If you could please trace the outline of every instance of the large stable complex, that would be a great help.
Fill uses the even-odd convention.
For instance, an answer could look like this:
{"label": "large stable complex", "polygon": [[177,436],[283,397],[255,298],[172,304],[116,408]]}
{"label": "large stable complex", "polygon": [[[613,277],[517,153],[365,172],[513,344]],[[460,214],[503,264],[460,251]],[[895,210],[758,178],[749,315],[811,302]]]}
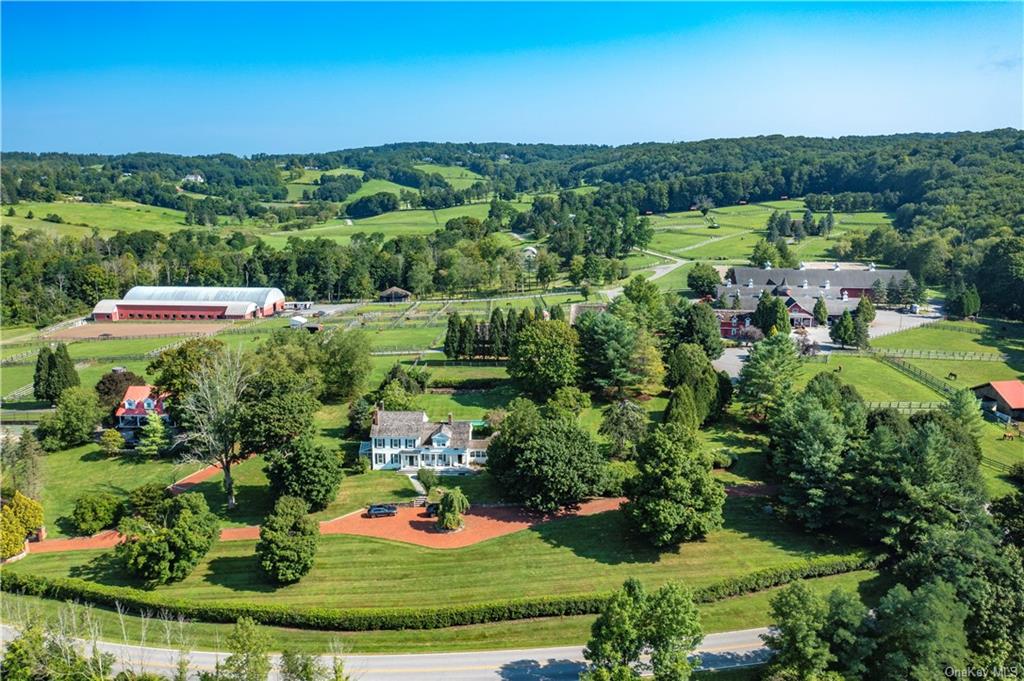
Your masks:
{"label": "large stable complex", "polygon": [[282,291],[276,288],[136,286],[130,289],[122,299],[101,300],[94,308],[92,318],[96,321],[149,320],[193,320],[248,319],[271,316],[284,310],[285,300]]}
{"label": "large stable complex", "polygon": [[819,298],[824,300],[830,325],[846,311],[854,312],[861,296],[871,296],[876,286],[888,286],[891,281],[900,284],[907,276],[907,270],[876,270],[873,265],[863,269],[845,269],[837,264],[830,269],[774,269],[768,264],[764,268],[735,267],[730,270],[724,284],[717,286],[717,297],[725,303],[725,309],[716,310],[722,336],[728,338],[736,337],[743,328],[750,326],[753,314],[762,295],[769,295],[783,298],[789,311],[791,324],[795,327],[809,327],[818,326],[812,312]]}

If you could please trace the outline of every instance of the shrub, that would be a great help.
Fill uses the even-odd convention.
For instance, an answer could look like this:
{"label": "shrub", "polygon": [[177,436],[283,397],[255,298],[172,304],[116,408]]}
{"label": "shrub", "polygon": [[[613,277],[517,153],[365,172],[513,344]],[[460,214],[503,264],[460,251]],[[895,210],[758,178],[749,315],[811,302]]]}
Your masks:
{"label": "shrub", "polygon": [[712,451],[712,460],[714,468],[723,469],[727,469],[731,467],[733,463],[733,458],[727,451],[723,449]]}
{"label": "shrub", "polygon": [[122,522],[119,529],[125,537],[124,541],[116,546],[115,555],[126,571],[151,585],[179,581],[187,577],[212,546],[219,533],[218,518],[210,512],[203,496],[197,493],[186,493],[164,500],[157,513],[159,521],[151,523],[140,517],[131,517]]}
{"label": "shrub", "polygon": [[19,520],[10,506],[4,506],[0,511],[0,558],[5,560],[20,553],[23,549],[26,536],[28,532]]}
{"label": "shrub", "polygon": [[123,515],[128,516],[138,516],[151,523],[157,522],[165,501],[170,497],[169,491],[161,483],[148,483],[131,491],[125,503]]}
{"label": "shrub", "polygon": [[417,472],[417,478],[427,491],[428,493],[439,484],[440,480],[438,473],[434,470],[429,468],[419,468]]}
{"label": "shrub", "polygon": [[319,539],[319,528],[317,522],[308,516],[309,505],[303,498],[284,496],[277,500],[272,513],[268,515],[260,530],[260,539],[256,546],[256,553],[262,570],[272,579],[281,584],[294,583],[312,569]]}
{"label": "shrub", "polygon": [[39,502],[24,495],[19,491],[15,491],[14,495],[9,505],[15,516],[28,533],[32,533],[42,527],[44,520],[43,507]]}
{"label": "shrub", "polygon": [[363,474],[369,472],[372,468],[372,464],[367,456],[358,456],[351,465],[350,470],[353,474]]}
{"label": "shrub", "polygon": [[626,482],[637,475],[637,468],[635,462],[617,461],[612,461],[605,465],[601,486],[600,495],[607,497],[618,497],[624,495]]}
{"label": "shrub", "polygon": [[64,389],[57,401],[57,408],[52,414],[48,414],[41,419],[37,428],[37,434],[46,449],[51,451],[75,446],[89,442],[102,417],[102,411],[95,393],[92,389],[76,386]]}
{"label": "shrub", "polygon": [[108,493],[92,493],[79,497],[72,512],[71,519],[74,527],[80,534],[87,535],[95,534],[101,530],[112,527],[116,524],[121,505],[117,497]]}
{"label": "shrub", "polygon": [[125,441],[122,435],[115,429],[111,428],[103,431],[99,439],[99,445],[102,452],[109,457],[118,455],[125,448]]}

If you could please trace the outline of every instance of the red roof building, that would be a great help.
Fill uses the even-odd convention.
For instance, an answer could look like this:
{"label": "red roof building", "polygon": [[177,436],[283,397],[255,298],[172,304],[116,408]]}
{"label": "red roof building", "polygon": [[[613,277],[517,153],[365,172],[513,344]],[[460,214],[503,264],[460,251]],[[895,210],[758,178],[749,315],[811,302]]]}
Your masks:
{"label": "red roof building", "polygon": [[149,414],[154,413],[166,421],[168,417],[164,404],[165,394],[156,395],[154,386],[144,385],[128,387],[115,413],[119,429],[135,429],[140,428],[146,424]]}
{"label": "red roof building", "polygon": [[972,388],[976,396],[981,400],[983,409],[990,411],[996,411],[1017,420],[1024,420],[1024,382],[1017,380],[999,380],[976,386]]}

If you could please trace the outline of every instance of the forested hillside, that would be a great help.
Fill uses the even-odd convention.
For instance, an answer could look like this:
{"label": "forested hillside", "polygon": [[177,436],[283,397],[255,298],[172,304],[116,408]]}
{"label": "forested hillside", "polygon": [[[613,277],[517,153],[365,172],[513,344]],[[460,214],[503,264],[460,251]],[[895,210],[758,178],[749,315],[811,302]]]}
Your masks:
{"label": "forested hillside", "polygon": [[[777,136],[667,144],[653,143],[622,146],[407,143],[306,155],[184,157],[166,154],[89,155],[5,153],[1,197],[6,215],[15,216],[18,202],[78,201],[87,204],[121,199],[183,211],[185,224],[216,229],[167,234],[144,231],[104,238],[58,239],[31,231],[3,231],[4,318],[37,322],[89,306],[100,296],[115,295],[133,283],[271,284],[283,287],[290,296],[329,299],[358,296],[393,284],[415,291],[507,290],[522,278],[525,265],[505,240],[484,237],[510,228],[543,244],[536,273],[550,279],[576,257],[590,257],[590,270],[620,271],[619,260],[651,240],[647,215],[802,197],[812,213],[884,211],[893,224],[840,235],[830,247],[832,257],[872,260],[908,269],[932,286],[977,284],[986,309],[1020,318],[1024,310],[1024,131],[1008,129],[979,133],[921,134],[827,139]],[[280,230],[302,230],[335,218],[366,218],[395,210],[451,208],[491,200],[487,219],[461,219],[429,236],[367,237],[345,245],[323,240],[297,240],[282,252],[261,246],[258,233],[237,232],[224,223],[253,223]],[[286,201],[290,186],[304,187],[305,200]],[[464,173],[457,189],[442,171]]]}

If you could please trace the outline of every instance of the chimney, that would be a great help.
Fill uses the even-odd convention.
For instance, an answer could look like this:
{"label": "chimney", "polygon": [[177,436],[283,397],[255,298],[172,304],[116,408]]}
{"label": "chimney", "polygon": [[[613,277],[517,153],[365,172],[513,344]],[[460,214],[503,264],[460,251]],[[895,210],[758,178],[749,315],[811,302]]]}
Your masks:
{"label": "chimney", "polygon": [[372,425],[379,425],[379,419],[380,403],[378,403],[372,414]]}
{"label": "chimney", "polygon": [[809,283],[807,279],[804,279],[802,282],[801,288],[805,288],[804,289],[808,288],[808,285]]}
{"label": "chimney", "polygon": [[869,263],[868,271],[876,271],[876,268],[875,263],[871,262],[872,263]]}
{"label": "chimney", "polygon": [[826,290],[830,289],[830,280],[826,279],[824,282],[824,289],[826,289]]}
{"label": "chimney", "polygon": [[844,301],[848,300],[848,292],[844,290],[842,293],[842,300]]}
{"label": "chimney", "polygon": [[748,288],[752,288],[753,286],[753,279],[749,277],[747,285]]}
{"label": "chimney", "polygon": [[447,417],[447,421],[449,426],[453,425],[453,413],[449,412]]}

